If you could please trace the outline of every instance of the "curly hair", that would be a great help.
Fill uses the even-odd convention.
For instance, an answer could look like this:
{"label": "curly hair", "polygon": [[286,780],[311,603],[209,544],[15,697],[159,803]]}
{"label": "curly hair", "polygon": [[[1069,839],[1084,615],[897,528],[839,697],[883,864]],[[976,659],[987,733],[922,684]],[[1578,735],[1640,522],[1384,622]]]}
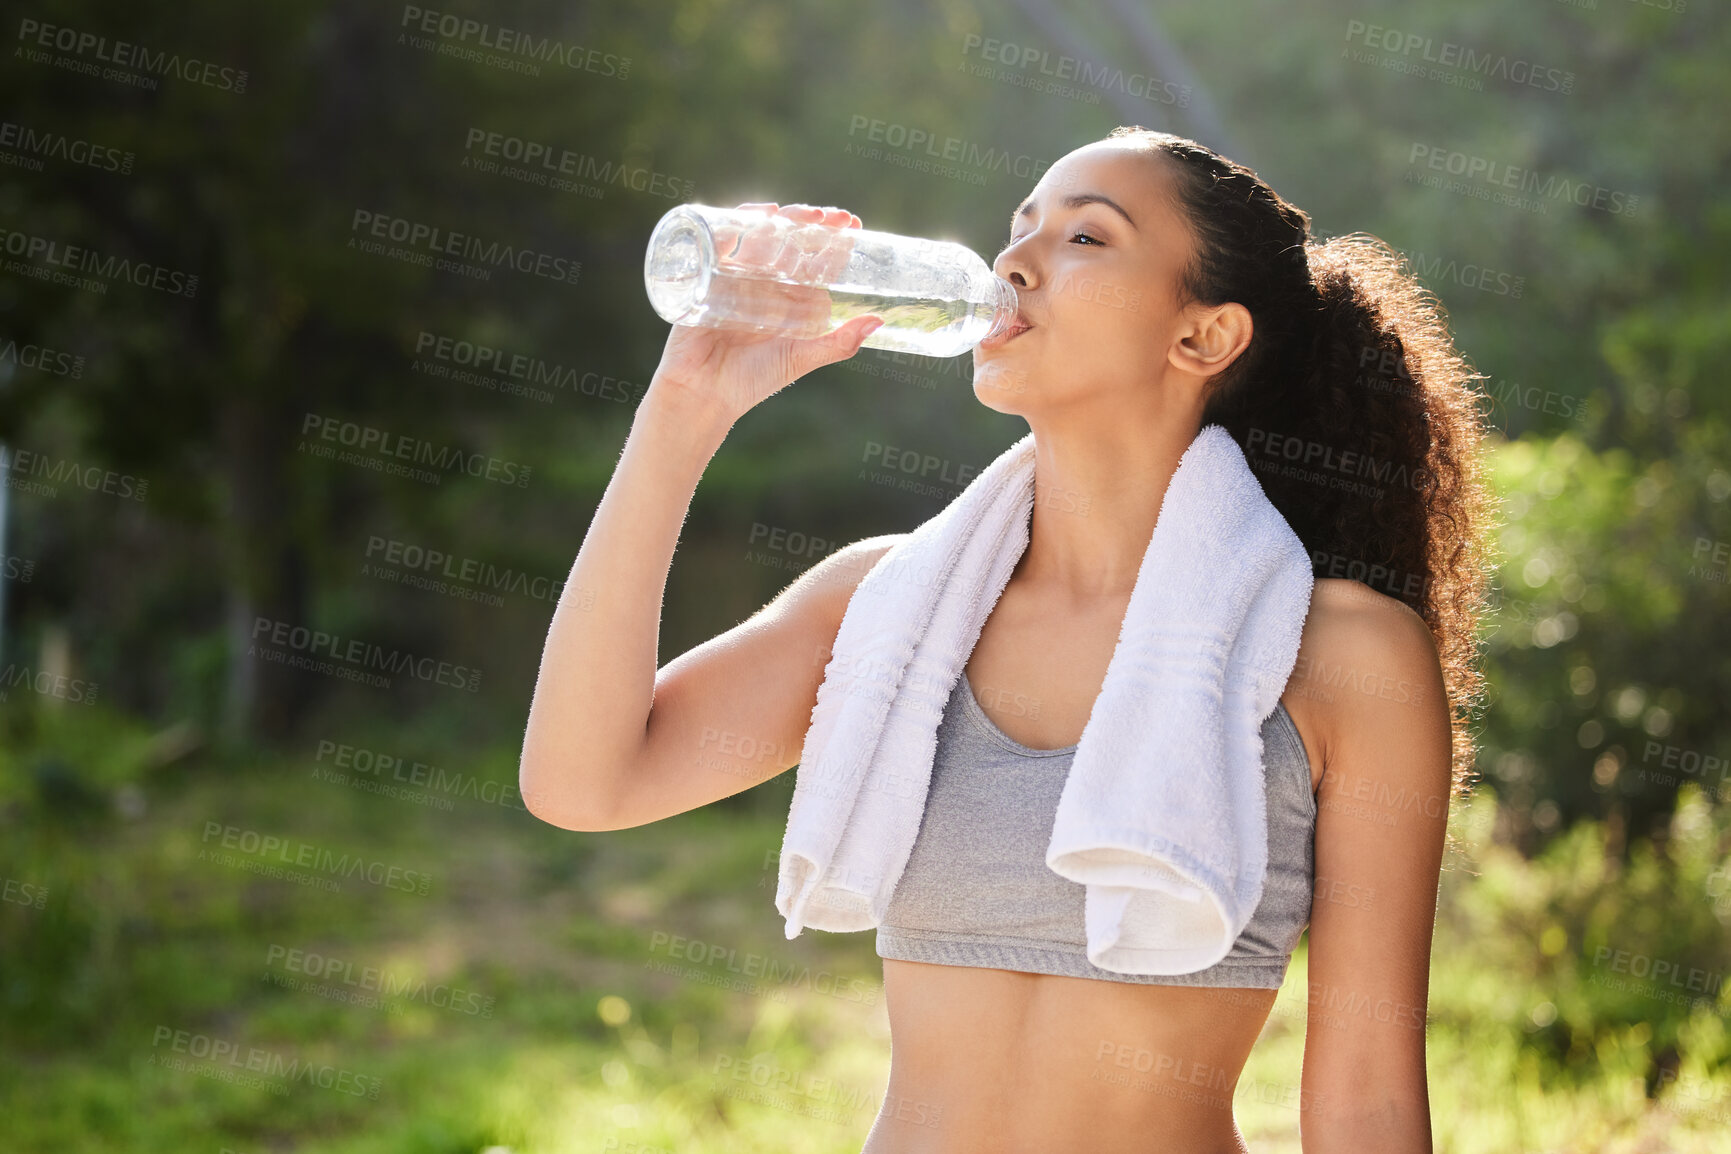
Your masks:
{"label": "curly hair", "polygon": [[1177,207],[1196,235],[1196,255],[1181,277],[1180,303],[1240,303],[1251,313],[1253,337],[1243,353],[1208,382],[1202,424],[1221,424],[1240,445],[1267,495],[1308,549],[1316,576],[1345,576],[1405,602],[1423,618],[1436,644],[1451,710],[1451,800],[1467,797],[1476,751],[1468,726],[1485,693],[1476,640],[1489,578],[1487,536],[1494,502],[1480,460],[1487,398],[1473,382],[1483,379],[1454,348],[1442,306],[1408,271],[1403,256],[1364,232],[1315,240],[1308,214],[1283,199],[1252,171],[1185,137],[1124,125],[1108,134],[1169,158]]}

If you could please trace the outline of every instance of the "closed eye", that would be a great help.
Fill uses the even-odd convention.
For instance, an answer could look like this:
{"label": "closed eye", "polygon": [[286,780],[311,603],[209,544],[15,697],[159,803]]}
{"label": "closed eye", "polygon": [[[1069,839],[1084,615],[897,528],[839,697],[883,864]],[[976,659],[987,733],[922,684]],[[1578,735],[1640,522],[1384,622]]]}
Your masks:
{"label": "closed eye", "polygon": [[[1070,237],[1071,241],[1084,240],[1096,245],[1102,245],[1104,242],[1085,233],[1078,232]],[[1011,238],[1010,242],[1006,244],[1005,249],[1016,242],[1019,238]]]}

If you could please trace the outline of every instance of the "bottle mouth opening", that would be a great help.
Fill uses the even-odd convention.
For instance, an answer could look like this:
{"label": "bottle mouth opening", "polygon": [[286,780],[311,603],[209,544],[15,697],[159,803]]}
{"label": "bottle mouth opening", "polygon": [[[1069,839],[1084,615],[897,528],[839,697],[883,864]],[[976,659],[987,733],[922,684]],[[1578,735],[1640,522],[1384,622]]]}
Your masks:
{"label": "bottle mouth opening", "polygon": [[1019,303],[1014,284],[1001,277],[995,277],[997,289],[993,322],[984,339],[996,338],[1007,332],[1015,323],[1019,309]]}
{"label": "bottle mouth opening", "polygon": [[717,256],[713,233],[703,216],[685,205],[669,212],[657,226],[650,238],[644,272],[647,291],[652,306],[662,319],[671,323],[686,321],[704,305],[717,263]]}

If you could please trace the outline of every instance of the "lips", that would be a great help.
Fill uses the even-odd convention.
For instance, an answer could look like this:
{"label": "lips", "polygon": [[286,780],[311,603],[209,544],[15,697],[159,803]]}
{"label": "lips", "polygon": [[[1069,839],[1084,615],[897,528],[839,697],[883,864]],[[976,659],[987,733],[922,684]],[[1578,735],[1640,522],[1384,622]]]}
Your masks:
{"label": "lips", "polygon": [[982,347],[993,348],[998,347],[1034,327],[1019,311],[1011,324],[1001,335],[980,342]]}

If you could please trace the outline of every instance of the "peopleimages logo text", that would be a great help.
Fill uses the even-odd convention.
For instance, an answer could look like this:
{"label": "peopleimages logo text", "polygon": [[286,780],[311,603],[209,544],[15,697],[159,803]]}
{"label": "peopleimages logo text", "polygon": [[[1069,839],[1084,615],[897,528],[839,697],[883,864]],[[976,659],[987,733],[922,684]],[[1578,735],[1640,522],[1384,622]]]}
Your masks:
{"label": "peopleimages logo text", "polygon": [[0,336],[0,366],[13,365],[34,370],[48,374],[78,379],[82,377],[85,360],[83,356],[30,343],[20,344],[14,338]]}
{"label": "peopleimages logo text", "polygon": [[351,218],[351,233],[385,239],[433,254],[456,257],[498,267],[510,267],[517,271],[551,280],[576,284],[581,270],[580,261],[494,241],[489,243],[479,237],[404,218],[357,208]]}
{"label": "peopleimages logo text", "polygon": [[537,62],[555,61],[574,71],[582,71],[623,80],[629,77],[631,58],[558,40],[455,15],[412,5],[404,5],[400,27],[447,40],[468,44]]}
{"label": "peopleimages logo text", "polygon": [[1356,40],[1367,47],[1408,57],[1417,52],[1421,60],[1445,67],[1566,95],[1573,93],[1575,76],[1573,72],[1538,65],[1524,59],[1510,59],[1506,54],[1481,51],[1449,41],[1438,41],[1427,35],[1388,28],[1351,18],[1347,24],[1345,39],[1350,43]]}
{"label": "peopleimages logo text", "polygon": [[243,854],[268,858],[289,866],[304,867],[347,878],[358,875],[369,884],[424,896],[429,892],[431,875],[423,871],[411,870],[360,854],[338,853],[328,848],[210,820],[204,823],[201,843],[208,844],[215,838],[224,849],[238,850]]}
{"label": "peopleimages logo text", "polygon": [[[21,18],[17,41],[126,69],[134,69],[147,75],[168,76],[187,82],[241,94],[246,91],[249,72],[165,51],[154,51],[142,45],[29,18]],[[20,48],[19,53],[30,53],[34,63],[42,54],[29,48]]]}
{"label": "peopleimages logo text", "polygon": [[251,632],[252,642],[283,646],[297,653],[319,654],[362,668],[377,668],[393,674],[406,673],[420,680],[475,692],[480,684],[481,670],[395,649],[391,649],[357,638],[343,638],[338,635],[257,615]]}
{"label": "peopleimages logo text", "polygon": [[1581,207],[1589,207],[1619,215],[1633,214],[1639,208],[1639,196],[1554,174],[1542,176],[1532,169],[1416,141],[1409,150],[1408,182],[1413,181],[1415,168],[1426,168],[1501,188],[1515,189],[1543,198],[1567,200]]}
{"label": "peopleimages logo text", "polygon": [[38,171],[42,168],[41,159],[46,158],[104,171],[130,175],[135,158],[132,152],[84,139],[9,121],[0,122],[0,147],[17,150],[20,155],[14,160],[11,154],[0,154],[0,160]]}
{"label": "peopleimages logo text", "polygon": [[502,484],[525,488],[529,482],[532,466],[480,453],[468,453],[455,446],[442,445],[417,437],[395,433],[339,418],[308,412],[303,415],[301,433],[384,457],[408,460],[440,470],[435,476],[454,470]]}
{"label": "peopleimages logo text", "polygon": [[925,156],[984,172],[993,171],[1023,179],[1038,179],[1051,165],[1051,161],[1024,154],[1012,154],[1006,150],[951,136],[942,136],[929,129],[853,114],[849,120],[848,136],[852,138],[863,133],[868,141],[884,144],[892,149],[909,153],[923,152]]}
{"label": "peopleimages logo text", "polygon": [[1138,72],[1126,72],[1121,68],[1064,55],[1053,58],[1047,50],[971,33],[964,38],[963,58],[977,51],[980,59],[1024,71],[1032,68],[1037,74],[1061,81],[1073,81],[1103,91],[1118,91],[1136,99],[1188,108],[1192,93],[1191,86],[1178,84]]}
{"label": "peopleimages logo text", "polygon": [[537,176],[558,175],[596,181],[599,185],[614,184],[630,190],[672,200],[693,195],[696,183],[640,166],[633,167],[623,162],[603,161],[592,155],[556,145],[473,126],[466,133],[464,166],[469,166],[475,153],[542,170]]}
{"label": "peopleimages logo text", "polygon": [[55,458],[33,450],[0,445],[0,482],[14,488],[24,488],[25,478],[41,478],[49,485],[57,486],[62,483],[71,483],[90,491],[99,491],[115,496],[142,501],[148,496],[149,479],[94,465],[84,465],[66,458]]}
{"label": "peopleimages logo text", "polygon": [[195,296],[199,280],[198,276],[142,260],[103,254],[91,248],[24,232],[0,228],[0,251],[28,262],[51,269],[67,269],[112,281],[124,281],[135,285],[189,298]]}

